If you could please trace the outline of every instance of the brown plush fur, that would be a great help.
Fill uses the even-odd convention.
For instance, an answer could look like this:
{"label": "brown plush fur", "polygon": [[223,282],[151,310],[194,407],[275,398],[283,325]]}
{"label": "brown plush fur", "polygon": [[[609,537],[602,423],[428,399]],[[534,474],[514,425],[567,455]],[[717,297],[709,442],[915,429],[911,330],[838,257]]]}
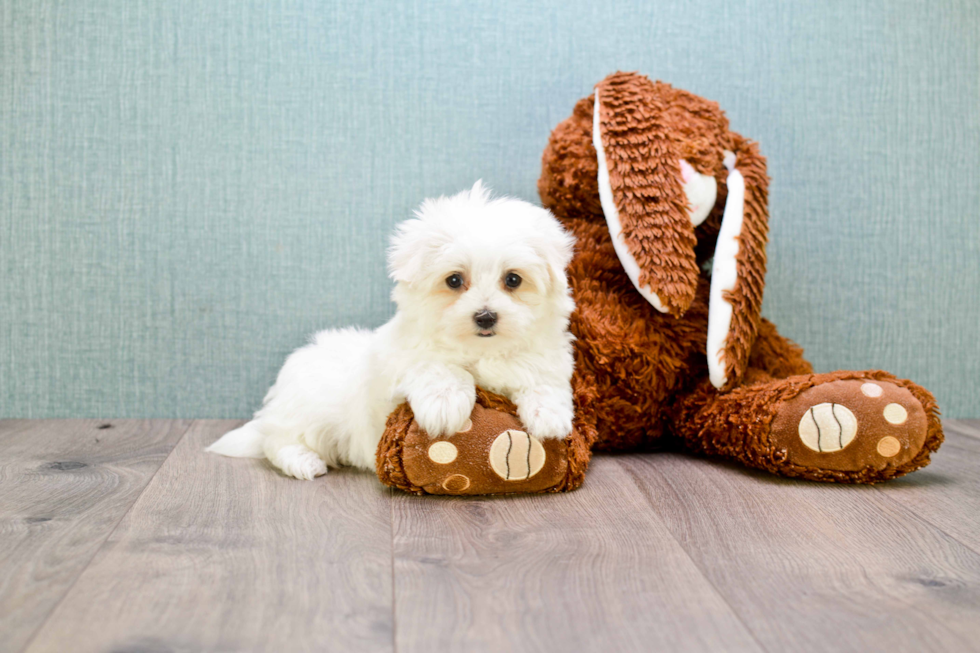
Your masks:
{"label": "brown plush fur", "polygon": [[634,76],[614,75],[599,85],[603,108],[600,118],[610,180],[620,219],[624,241],[640,266],[639,284],[652,288],[673,315],[679,317],[688,309],[694,298],[699,272],[695,254],[696,237],[686,211],[687,203],[681,181],[679,141],[672,137],[671,117],[668,112],[670,99],[662,96],[647,79]]}
{"label": "brown plush fur", "polygon": [[[576,339],[576,370],[573,382],[580,430],[594,434],[596,450],[633,450],[649,447],[665,436],[677,436],[693,450],[727,457],[779,474],[834,481],[875,482],[903,474],[924,465],[943,439],[935,402],[925,389],[882,372],[840,372],[835,375],[814,375],[800,348],[778,334],[773,324],[760,318],[766,262],[768,176],[758,145],[729,130],[727,121],[717,104],[633,73],[616,73],[599,84],[603,144],[627,245],[646,273],[645,279],[668,303],[672,314],[659,313],[633,288],[614,251],[599,201],[597,155],[592,143],[594,95],[577,102],[572,115],[554,130],[544,153],[538,188],[542,201],[579,240],[569,274],[577,309],[570,325]],[[768,430],[782,402],[817,384],[845,378],[889,379],[914,393],[930,417],[926,445],[902,465],[863,468],[849,472],[800,467],[780,458],[768,443]],[[691,280],[692,262],[702,262],[712,256],[727,196],[723,150],[733,151],[746,185],[745,210],[737,260],[738,281],[726,298],[733,306],[733,321],[725,349],[728,384],[719,392],[708,383],[705,357],[710,275],[700,272]],[[677,162],[682,157],[700,173],[715,175],[719,187],[716,205],[706,222],[691,230]],[[675,238],[665,237],[662,231],[676,228]]]}

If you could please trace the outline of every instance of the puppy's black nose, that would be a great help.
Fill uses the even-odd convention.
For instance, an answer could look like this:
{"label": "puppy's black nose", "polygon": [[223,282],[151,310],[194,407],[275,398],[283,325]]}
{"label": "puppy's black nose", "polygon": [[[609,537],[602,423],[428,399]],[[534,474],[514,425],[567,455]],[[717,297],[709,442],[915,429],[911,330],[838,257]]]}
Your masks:
{"label": "puppy's black nose", "polygon": [[484,309],[474,314],[474,320],[478,327],[485,330],[493,327],[497,320],[497,314],[486,309]]}

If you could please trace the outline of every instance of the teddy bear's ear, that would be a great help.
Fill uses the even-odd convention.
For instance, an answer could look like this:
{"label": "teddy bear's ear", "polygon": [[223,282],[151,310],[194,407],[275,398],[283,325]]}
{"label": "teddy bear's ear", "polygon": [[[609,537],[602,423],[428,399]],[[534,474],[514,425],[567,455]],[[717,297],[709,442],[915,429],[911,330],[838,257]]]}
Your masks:
{"label": "teddy bear's ear", "polygon": [[634,286],[658,310],[681,316],[694,300],[699,275],[695,254],[696,236],[688,212],[688,202],[682,186],[681,156],[665,122],[666,113],[655,84],[645,77],[630,73],[617,73],[608,77],[596,87],[593,117],[593,142],[598,160],[599,192],[601,205],[617,255]]}
{"label": "teddy bear's ear", "polygon": [[766,173],[766,162],[757,145],[736,134],[730,134],[733,150],[725,153],[724,165],[729,171],[727,182],[727,196],[721,228],[716,240],[709,299],[709,317],[707,335],[707,351],[709,375],[712,384],[719,389],[731,389],[738,383],[747,369],[759,326],[766,272],[766,246],[768,238],[768,177]]}

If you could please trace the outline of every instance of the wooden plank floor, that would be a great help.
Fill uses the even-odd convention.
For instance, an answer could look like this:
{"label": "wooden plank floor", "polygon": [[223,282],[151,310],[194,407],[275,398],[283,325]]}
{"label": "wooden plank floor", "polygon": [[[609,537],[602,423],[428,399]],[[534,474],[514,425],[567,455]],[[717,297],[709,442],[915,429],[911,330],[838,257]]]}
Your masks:
{"label": "wooden plank floor", "polygon": [[571,494],[490,499],[420,498],[386,490],[369,474],[337,470],[312,483],[282,478],[261,461],[225,459],[204,454],[203,447],[238,422],[122,421],[52,421],[0,421],[0,651],[655,651],[980,651],[980,421],[946,421],[947,442],[928,469],[879,487],[835,486],[785,480],[722,463],[669,453],[596,457],[584,488]]}
{"label": "wooden plank floor", "polygon": [[60,601],[134,502],[191,423],[178,421],[133,421],[56,420],[36,421],[0,421],[0,651],[20,651]]}

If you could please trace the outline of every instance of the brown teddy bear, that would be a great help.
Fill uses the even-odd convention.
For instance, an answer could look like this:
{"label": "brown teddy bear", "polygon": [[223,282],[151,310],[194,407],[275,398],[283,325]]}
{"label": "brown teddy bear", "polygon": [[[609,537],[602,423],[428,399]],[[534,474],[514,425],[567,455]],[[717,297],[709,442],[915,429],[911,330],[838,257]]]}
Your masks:
{"label": "brown teddy bear", "polygon": [[571,490],[582,484],[592,450],[644,450],[670,437],[693,451],[727,458],[784,476],[852,483],[876,483],[925,467],[944,439],[935,400],[925,388],[882,371],[814,373],[803,352],[760,316],[764,286],[768,223],[766,163],[756,144],[729,130],[727,119],[716,103],[634,73],[615,73],[596,86],[594,94],[576,103],[573,114],[554,130],[545,149],[538,189],[543,204],[577,237],[576,253],[568,272],[576,309],[570,327],[576,338],[576,369],[572,380],[576,412],[575,431],[563,441],[538,441],[524,433],[511,402],[481,390],[467,432],[433,440],[419,430],[406,403],[392,414],[378,450],[378,475],[384,483],[417,493],[476,494]]}

